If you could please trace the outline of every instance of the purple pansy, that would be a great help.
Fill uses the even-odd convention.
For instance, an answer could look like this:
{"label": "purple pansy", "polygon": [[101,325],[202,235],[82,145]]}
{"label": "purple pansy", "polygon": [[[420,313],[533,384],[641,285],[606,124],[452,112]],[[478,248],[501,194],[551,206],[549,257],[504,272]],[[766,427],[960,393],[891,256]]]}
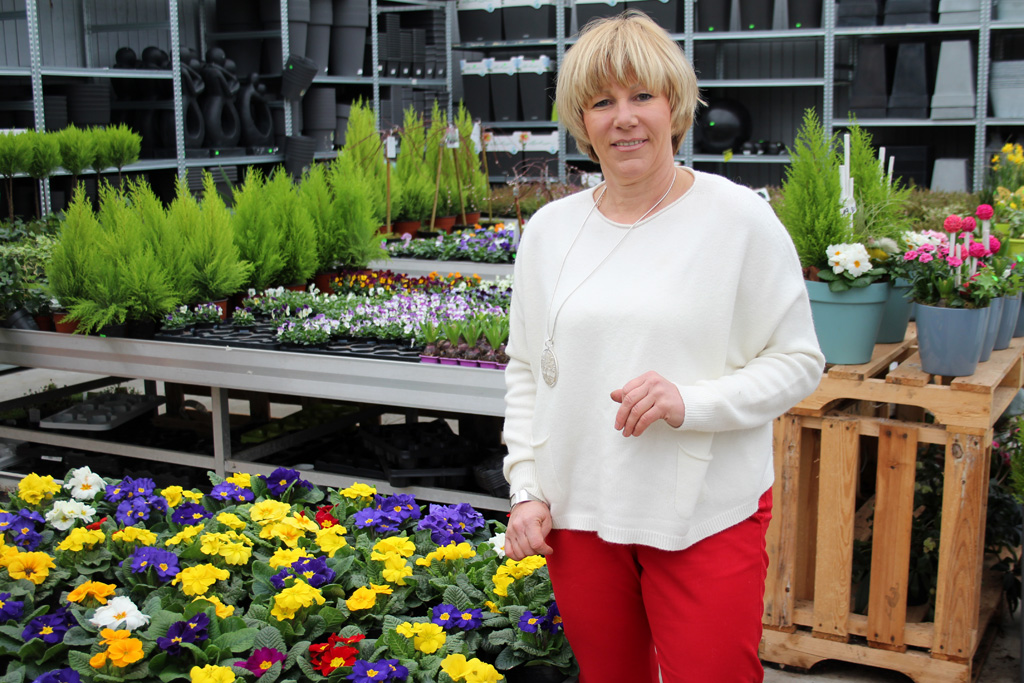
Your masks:
{"label": "purple pansy", "polygon": [[466,541],[466,535],[471,535],[484,525],[483,517],[467,503],[462,503],[450,506],[431,504],[428,515],[419,521],[418,529],[430,529],[432,540],[440,546],[448,545],[453,542],[461,543]]}
{"label": "purple pansy", "polygon": [[408,676],[408,669],[398,663],[398,659],[383,659],[376,662],[369,662],[362,660],[357,660],[352,667],[352,672],[345,677],[357,683],[371,683],[390,680],[405,681]]}
{"label": "purple pansy", "polygon": [[33,618],[22,632],[22,639],[27,642],[35,638],[41,639],[48,644],[54,644],[62,642],[65,634],[70,628],[65,615],[59,609],[56,613],[43,615]]}
{"label": "purple pansy", "polygon": [[439,625],[446,630],[452,628],[457,610],[455,606],[451,604],[440,604],[432,608],[432,623]]}
{"label": "purple pansy", "polygon": [[518,623],[519,630],[529,633],[536,633],[543,622],[544,618],[536,616],[529,610],[525,610]]}
{"label": "purple pansy", "polygon": [[157,644],[162,650],[166,651],[169,655],[177,656],[182,652],[181,643],[194,643],[197,639],[195,634],[188,626],[187,622],[183,621],[173,622],[168,629],[165,637],[157,638]]}
{"label": "purple pansy", "polygon": [[474,630],[480,627],[482,623],[482,610],[477,608],[471,608],[469,609],[461,610],[453,614],[453,622],[456,627],[464,631]]}

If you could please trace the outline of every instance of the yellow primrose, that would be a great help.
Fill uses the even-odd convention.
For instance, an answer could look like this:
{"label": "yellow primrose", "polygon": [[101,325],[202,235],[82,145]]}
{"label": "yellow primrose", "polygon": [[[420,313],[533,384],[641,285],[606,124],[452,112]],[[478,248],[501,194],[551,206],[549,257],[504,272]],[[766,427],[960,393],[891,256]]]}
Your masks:
{"label": "yellow primrose", "polygon": [[200,538],[200,550],[205,554],[214,556],[219,555],[224,546],[230,542],[226,535],[221,533],[205,533]]}
{"label": "yellow primrose", "polygon": [[304,515],[299,513],[293,513],[293,514],[283,519],[281,523],[294,527],[297,529],[316,533],[320,528],[319,526],[315,521],[310,519]]}
{"label": "yellow primrose", "polygon": [[326,602],[319,589],[312,587],[300,578],[291,586],[280,591],[275,597],[275,605],[271,612],[279,621],[292,618],[299,609],[312,606],[313,604],[322,605]]}
{"label": "yellow primrose", "polygon": [[226,478],[226,481],[234,484],[242,488],[251,488],[251,475],[248,473],[237,472]]}
{"label": "yellow primrose", "polygon": [[226,563],[232,565],[244,565],[248,563],[252,554],[252,550],[251,546],[244,543],[236,542],[225,544],[219,554],[223,557]]}
{"label": "yellow primrose", "polygon": [[349,499],[368,498],[372,498],[376,493],[375,487],[360,483],[356,483],[345,489],[340,490],[339,493]]}
{"label": "yellow primrose", "polygon": [[61,485],[54,481],[53,477],[49,475],[41,476],[32,472],[20,480],[18,487],[18,496],[31,505],[38,505],[44,498],[48,499],[52,497],[54,493],[60,490]]}
{"label": "yellow primrose", "polygon": [[396,628],[396,631],[407,637],[413,637],[413,643],[415,648],[425,654],[432,654],[442,647],[446,641],[447,635],[444,630],[440,625],[432,623],[417,623],[413,624],[403,624],[403,626],[407,625],[411,627],[404,631]]}
{"label": "yellow primrose", "polygon": [[334,557],[336,552],[347,545],[347,539],[345,538],[346,528],[337,525],[317,530],[315,539],[317,546],[330,557]]}
{"label": "yellow primrose", "polygon": [[234,672],[230,667],[213,665],[207,665],[201,668],[194,665],[190,671],[190,679],[191,683],[233,683],[236,679]]}
{"label": "yellow primrose", "polygon": [[91,598],[101,604],[107,604],[107,598],[113,596],[116,589],[116,585],[93,581],[86,581],[78,586],[68,594],[67,600],[71,602],[80,603],[87,598]]}
{"label": "yellow primrose", "polygon": [[182,490],[182,497],[192,502],[196,502],[197,503],[201,501],[204,495],[202,492],[195,491],[189,490]]}
{"label": "yellow primrose", "polygon": [[362,610],[372,608],[375,604],[377,594],[390,594],[394,591],[388,586],[375,585],[371,583],[369,587],[361,587],[357,589],[350,598],[346,600],[346,605],[350,611]]}
{"label": "yellow primrose", "polygon": [[57,547],[58,550],[67,550],[78,552],[85,550],[91,550],[95,545],[104,541],[106,537],[103,531],[96,529],[88,529],[81,527],[77,527],[72,529],[62,542]]}
{"label": "yellow primrose", "polygon": [[3,541],[3,537],[0,533],[0,567],[6,567],[12,559],[23,551],[18,546],[6,545]]}
{"label": "yellow primrose", "polygon": [[472,669],[463,654],[449,654],[441,663],[441,670],[445,672],[453,681],[459,681],[469,673]]}
{"label": "yellow primrose", "polygon": [[175,508],[181,503],[183,496],[183,488],[180,486],[174,485],[176,486],[170,486],[162,489],[161,494],[167,502],[170,508]]}
{"label": "yellow primrose", "polygon": [[164,545],[168,546],[177,545],[184,542],[189,542],[197,536],[204,528],[203,524],[185,526],[181,531],[166,541]]}
{"label": "yellow primrose", "polygon": [[484,602],[485,605],[491,613],[501,613],[500,608],[492,601],[488,600]]}
{"label": "yellow primrose", "polygon": [[172,586],[181,583],[183,592],[187,595],[204,595],[216,581],[229,579],[230,575],[228,571],[209,564],[204,564],[182,569],[172,581]]}
{"label": "yellow primrose", "polygon": [[248,525],[236,515],[232,513],[222,512],[216,517],[216,521],[233,530],[242,530]]}
{"label": "yellow primrose", "polygon": [[382,571],[382,577],[387,581],[402,586],[406,585],[404,578],[413,574],[413,568],[399,555],[393,555],[386,556],[384,569]]}
{"label": "yellow primrose", "polygon": [[[377,542],[373,547],[374,554],[380,554],[384,555],[393,554],[397,554],[403,557],[407,558],[413,555],[416,549],[414,544],[411,540],[404,536],[398,537],[397,536],[383,539]],[[371,559],[383,559],[381,558],[371,556]]]}
{"label": "yellow primrose", "polygon": [[271,557],[268,562],[270,566],[276,569],[284,567],[290,567],[294,562],[304,558],[312,558],[305,549],[297,548],[279,548]]}
{"label": "yellow primrose", "polygon": [[44,552],[23,552],[10,559],[7,563],[9,577],[14,580],[21,579],[26,579],[37,585],[43,584],[49,574],[49,570],[55,568],[53,558]]}
{"label": "yellow primrose", "polygon": [[291,511],[291,505],[280,501],[272,500],[264,500],[253,505],[249,510],[249,515],[251,520],[258,523],[264,524],[272,522],[279,522],[285,518]]}
{"label": "yellow primrose", "polygon": [[476,556],[476,552],[469,543],[465,542],[456,544],[452,543],[438,548],[430,553],[425,557],[416,560],[416,565],[430,567],[433,561],[452,561],[460,559],[469,559]]}
{"label": "yellow primrose", "polygon": [[234,606],[226,605],[217,596],[213,595],[207,596],[205,595],[194,598],[193,602],[197,601],[204,600],[214,605],[216,614],[219,618],[224,619],[233,615],[235,610]]}
{"label": "yellow primrose", "polygon": [[150,530],[132,526],[129,526],[114,532],[111,537],[113,541],[119,541],[129,543],[136,543],[146,546],[151,546],[155,544],[158,536]]}
{"label": "yellow primrose", "polygon": [[297,547],[299,540],[305,537],[305,533],[303,530],[282,522],[268,524],[261,529],[260,538],[269,539],[276,539],[281,541],[287,546],[291,548]]}

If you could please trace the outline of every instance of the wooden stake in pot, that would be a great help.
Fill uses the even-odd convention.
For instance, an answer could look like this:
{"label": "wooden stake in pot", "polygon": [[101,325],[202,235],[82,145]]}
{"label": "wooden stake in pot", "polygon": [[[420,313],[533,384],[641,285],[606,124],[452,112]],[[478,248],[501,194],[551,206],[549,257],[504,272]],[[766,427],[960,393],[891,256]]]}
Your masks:
{"label": "wooden stake in pot", "polygon": [[[483,167],[485,176],[488,180],[488,189],[489,187],[489,176],[488,161],[486,155],[486,145],[487,133],[482,132],[480,136],[481,148],[481,154],[483,158]],[[489,190],[487,199],[488,207],[488,220],[493,222],[493,207],[492,194]]]}
{"label": "wooden stake in pot", "polygon": [[392,232],[391,210],[392,206],[391,201],[391,161],[395,156],[395,140],[390,132],[386,134],[384,147],[386,172],[386,227],[388,232]]}
{"label": "wooden stake in pot", "polygon": [[441,173],[444,147],[444,140],[438,140],[438,161],[436,170],[435,185],[435,190],[430,225],[430,230],[435,231],[435,223],[441,177]]}
{"label": "wooden stake in pot", "polygon": [[451,150],[453,163],[455,170],[456,181],[458,188],[459,199],[461,212],[462,225],[466,225],[466,219],[465,204],[462,184],[461,183],[461,175],[459,169],[459,161],[457,155],[456,148],[452,146]]}

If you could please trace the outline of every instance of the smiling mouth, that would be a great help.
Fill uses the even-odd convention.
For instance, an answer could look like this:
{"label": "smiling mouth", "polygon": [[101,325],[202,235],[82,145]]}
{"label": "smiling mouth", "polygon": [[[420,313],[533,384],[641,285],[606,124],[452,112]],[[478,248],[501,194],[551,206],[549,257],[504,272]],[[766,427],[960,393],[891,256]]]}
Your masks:
{"label": "smiling mouth", "polygon": [[642,140],[634,140],[615,142],[612,146],[619,148],[627,148],[625,149],[636,147],[644,143],[646,141],[641,139]]}

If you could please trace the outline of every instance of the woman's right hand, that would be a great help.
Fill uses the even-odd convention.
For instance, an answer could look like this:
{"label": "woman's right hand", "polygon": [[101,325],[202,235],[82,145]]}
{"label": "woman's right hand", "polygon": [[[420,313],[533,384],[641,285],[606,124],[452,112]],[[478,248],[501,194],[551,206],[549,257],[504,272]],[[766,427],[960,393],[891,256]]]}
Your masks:
{"label": "woman's right hand", "polygon": [[549,508],[545,503],[537,501],[526,501],[516,504],[510,514],[510,518],[506,530],[504,550],[508,558],[518,561],[530,555],[546,555],[552,552],[552,548],[546,544],[545,540],[552,527],[552,521]]}

